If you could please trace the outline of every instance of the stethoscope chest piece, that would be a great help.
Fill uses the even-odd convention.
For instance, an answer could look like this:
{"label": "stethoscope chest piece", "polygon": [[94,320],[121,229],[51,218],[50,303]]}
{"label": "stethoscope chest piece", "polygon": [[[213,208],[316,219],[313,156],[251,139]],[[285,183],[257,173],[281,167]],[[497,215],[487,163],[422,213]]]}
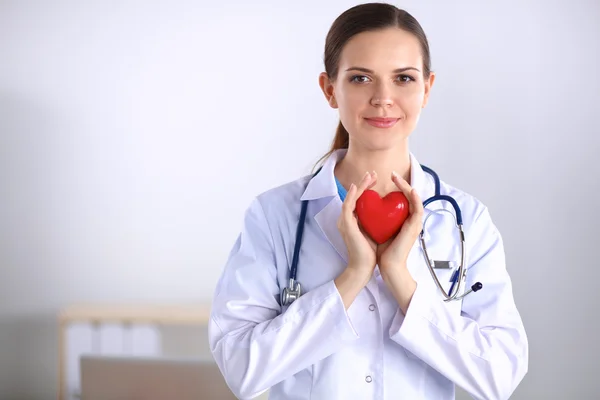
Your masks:
{"label": "stethoscope chest piece", "polygon": [[296,300],[301,296],[302,292],[300,283],[294,280],[295,279],[290,279],[288,287],[284,288],[281,294],[281,306],[287,306]]}

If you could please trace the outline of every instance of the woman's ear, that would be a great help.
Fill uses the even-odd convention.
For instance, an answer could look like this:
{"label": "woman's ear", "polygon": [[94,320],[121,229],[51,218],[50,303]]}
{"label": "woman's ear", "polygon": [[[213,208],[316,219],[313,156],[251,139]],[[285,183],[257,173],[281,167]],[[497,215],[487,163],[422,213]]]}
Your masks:
{"label": "woman's ear", "polygon": [[428,80],[425,81],[425,89],[424,98],[422,106],[424,109],[428,102],[431,89],[435,80],[435,73],[431,72]]}
{"label": "woman's ear", "polygon": [[319,84],[324,94],[327,101],[332,108],[338,108],[337,102],[335,98],[335,93],[333,84],[326,73],[322,72],[319,76]]}

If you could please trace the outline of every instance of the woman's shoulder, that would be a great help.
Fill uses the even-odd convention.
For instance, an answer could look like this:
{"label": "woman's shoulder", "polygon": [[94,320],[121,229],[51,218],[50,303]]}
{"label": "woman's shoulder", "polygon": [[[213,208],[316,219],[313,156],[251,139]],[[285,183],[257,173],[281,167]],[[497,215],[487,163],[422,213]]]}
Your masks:
{"label": "woman's shoulder", "polygon": [[457,203],[461,211],[463,220],[463,226],[466,232],[485,234],[490,233],[498,234],[497,227],[493,221],[488,206],[480,198],[469,192],[452,185],[447,182],[440,181],[440,191],[442,195],[447,195],[453,198]]}
{"label": "woman's shoulder", "polygon": [[458,203],[463,205],[468,208],[477,208],[486,207],[482,200],[467,190],[465,190],[447,182],[440,179],[440,193],[450,196],[455,199]]}
{"label": "woman's shoulder", "polygon": [[256,194],[253,200],[255,203],[259,204],[267,218],[275,217],[283,212],[288,212],[291,210],[300,210],[301,198],[312,175],[306,175],[294,180],[283,183]]}

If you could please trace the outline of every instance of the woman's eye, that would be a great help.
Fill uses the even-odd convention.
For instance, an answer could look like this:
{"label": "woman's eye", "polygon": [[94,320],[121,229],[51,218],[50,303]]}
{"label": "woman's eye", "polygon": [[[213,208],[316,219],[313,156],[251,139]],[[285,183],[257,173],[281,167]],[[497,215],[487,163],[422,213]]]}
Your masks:
{"label": "woman's eye", "polygon": [[[370,81],[370,80],[367,76],[361,75],[355,75],[350,78],[350,82],[359,83],[366,83]],[[400,75],[398,76],[397,77],[397,81],[403,84],[408,83],[409,83],[415,80],[414,78],[409,75]]]}
{"label": "woman's eye", "polygon": [[367,77],[363,75],[354,75],[356,76],[352,76],[350,80],[352,82],[360,83],[364,83],[368,81],[368,77]]}
{"label": "woman's eye", "polygon": [[398,78],[400,82],[404,83],[408,83],[415,80],[410,76],[408,75],[399,75]]}

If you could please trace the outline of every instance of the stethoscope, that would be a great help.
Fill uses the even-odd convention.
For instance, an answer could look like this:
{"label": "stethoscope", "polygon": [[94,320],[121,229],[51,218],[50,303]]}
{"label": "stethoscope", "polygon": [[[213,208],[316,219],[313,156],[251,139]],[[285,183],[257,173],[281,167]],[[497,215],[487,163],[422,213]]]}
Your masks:
{"label": "stethoscope", "polygon": [[[479,282],[474,283],[470,289],[463,294],[459,296],[461,285],[466,284],[466,269],[464,265],[466,256],[465,245],[465,237],[463,229],[462,212],[455,199],[447,195],[441,195],[440,190],[440,179],[436,172],[421,164],[422,169],[433,177],[435,185],[435,194],[423,202],[423,208],[436,201],[446,201],[450,203],[454,210],[454,214],[445,209],[435,210],[448,212],[453,215],[458,230],[460,234],[461,254],[461,258],[460,265],[455,269],[451,278],[451,285],[447,294],[437,276],[434,269],[452,268],[450,261],[435,261],[429,258],[425,242],[425,228],[429,217],[436,213],[430,213],[425,219],[423,223],[423,228],[420,233],[419,240],[428,268],[437,287],[444,297],[444,301],[460,300],[472,292],[477,292],[484,286]],[[293,255],[289,278],[288,286],[282,290],[281,297],[281,306],[288,306],[301,296],[302,292],[301,284],[297,280],[298,261],[305,222],[308,203],[309,200],[303,200],[301,206],[301,211],[297,228]],[[311,179],[315,177],[322,169],[318,169]]]}

